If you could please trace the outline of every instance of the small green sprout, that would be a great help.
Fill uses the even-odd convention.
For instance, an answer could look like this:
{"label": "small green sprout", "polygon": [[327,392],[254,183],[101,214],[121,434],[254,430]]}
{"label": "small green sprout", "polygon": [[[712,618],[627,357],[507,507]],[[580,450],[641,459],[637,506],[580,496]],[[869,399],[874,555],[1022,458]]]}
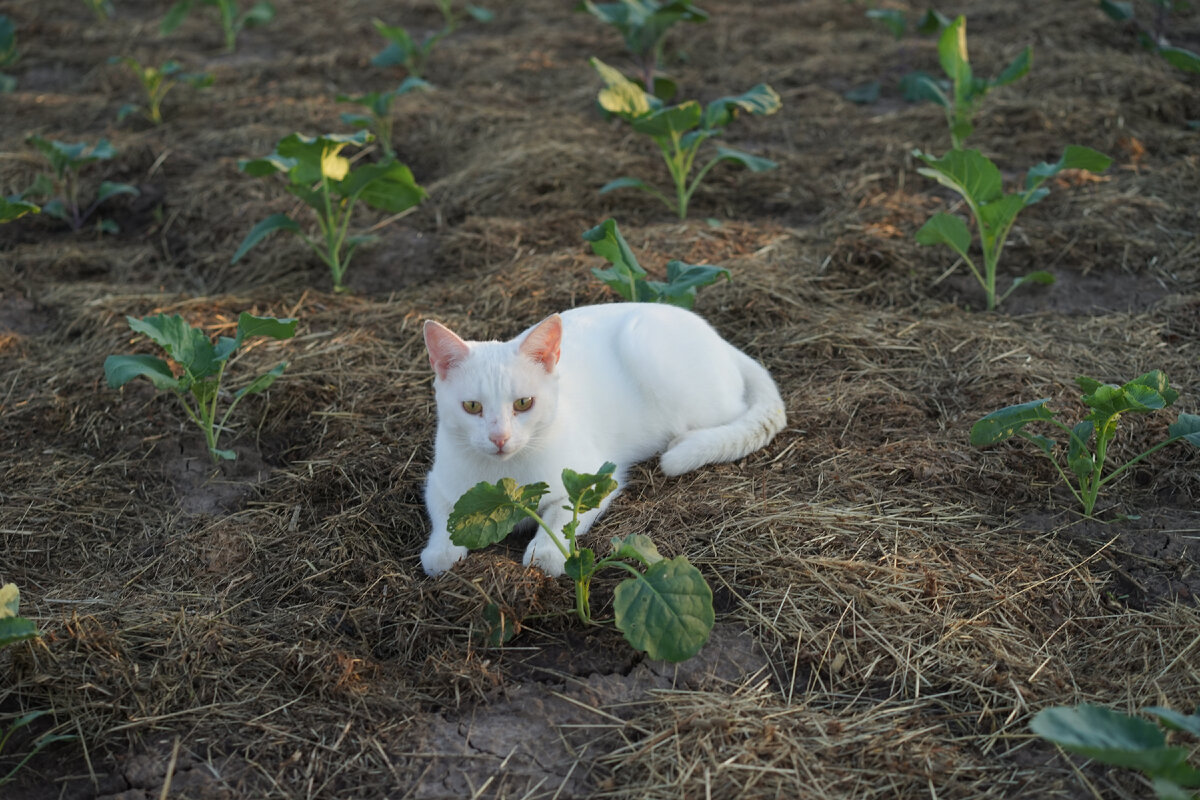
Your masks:
{"label": "small green sprout", "polygon": [[119,122],[132,113],[139,113],[154,125],[162,125],[161,105],[167,93],[178,83],[183,83],[199,89],[211,86],[215,80],[211,73],[185,73],[180,65],[175,60],[168,60],[159,67],[144,66],[133,56],[120,57],[114,56],[109,59],[109,64],[124,64],[139,81],[146,98],[145,106],[132,103],[123,105],[118,112],[117,118]]}
{"label": "small green sprout", "polygon": [[228,396],[221,383],[231,358],[246,340],[259,335],[279,340],[292,338],[298,320],[256,316],[244,311],[239,317],[235,338],[220,336],[215,345],[202,329],[192,327],[179,315],[158,314],[141,319],[126,317],[131,330],[147,336],[164,350],[167,356],[178,365],[178,375],[167,361],[151,355],[112,355],[105,358],[104,367],[108,385],[117,389],[136,377],[146,377],[157,389],[171,391],[180,401],[187,415],[203,431],[212,461],[237,459],[235,451],[218,449],[217,441],[234,409],[245,396],[263,392],[273,384],[286,368],[285,361],[234,392],[224,415],[217,422],[218,402]]}
{"label": "small green sprout", "polygon": [[976,222],[984,261],[982,271],[969,254],[972,237],[967,225],[960,217],[944,212],[934,215],[916,234],[916,241],[923,245],[943,244],[953,250],[967,265],[984,290],[987,310],[992,310],[1018,287],[1026,283],[1052,284],[1055,278],[1048,272],[1039,270],[1017,278],[1003,294],[997,295],[996,285],[998,265],[1010,231],[1018,215],[1023,209],[1040,201],[1050,192],[1043,184],[1064,169],[1080,169],[1097,173],[1106,169],[1112,163],[1110,158],[1090,148],[1074,145],[1066,147],[1058,162],[1037,164],[1027,172],[1024,191],[1004,193],[1000,171],[993,162],[976,150],[951,150],[941,159],[914,149],[913,155],[929,165],[916,171],[959,193]]}
{"label": "small green sprout", "polygon": [[628,301],[666,303],[689,309],[694,307],[697,287],[710,285],[723,276],[731,281],[730,271],[722,267],[689,264],[673,259],[667,264],[667,282],[648,281],[646,271],[641,267],[625,239],[621,234],[614,219],[610,219],[585,232],[582,237],[590,243],[594,253],[607,259],[612,266],[604,269],[593,268],[591,273]]}
{"label": "small green sprout", "polygon": [[1193,51],[1170,45],[1167,34],[1171,29],[1170,18],[1173,12],[1189,10],[1191,4],[1185,0],[1152,0],[1153,12],[1153,22],[1149,24],[1144,23],[1139,19],[1132,0],[1100,0],[1099,7],[1109,18],[1119,23],[1128,23],[1136,29],[1139,42],[1146,49],[1156,53],[1173,66],[1179,69],[1194,73],[1200,73],[1200,55]]}
{"label": "small green sprout", "polygon": [[[82,167],[101,160],[111,160],[117,152],[105,138],[92,145],[85,142],[70,144],[55,140],[47,140],[39,136],[31,136],[27,141],[38,149],[49,162],[53,172],[53,177],[44,173],[39,175],[32,186],[22,193],[21,200],[28,196],[51,198],[42,204],[41,213],[63,220],[75,231],[80,230],[105,200],[120,194],[139,195],[139,190],[132,185],[107,181],[101,182],[95,199],[87,206],[81,206],[79,173]],[[118,233],[120,228],[112,220],[102,219],[97,222],[97,230],[106,233]]]}
{"label": "small green sprout", "polygon": [[418,89],[430,89],[430,84],[420,78],[409,74],[396,89],[386,92],[372,92],[358,96],[338,94],[337,101],[357,104],[365,108],[368,114],[360,114],[345,112],[340,115],[341,121],[356,128],[365,128],[371,131],[380,144],[385,158],[395,158],[395,152],[392,142],[393,133],[392,106],[397,97]]}
{"label": "small green sprout", "polygon": [[[1200,415],[1182,413],[1168,428],[1168,438],[1104,475],[1103,471],[1120,417],[1125,413],[1148,413],[1171,406],[1179,394],[1169,387],[1166,375],[1155,369],[1121,386],[1105,384],[1088,377],[1077,377],[1076,382],[1085,393],[1081,401],[1092,410],[1083,420],[1072,427],[1060,421],[1048,407],[1049,398],[1006,407],[990,413],[975,423],[970,432],[970,443],[977,447],[987,446],[1017,436],[1031,442],[1050,459],[1073,495],[1082,505],[1086,516],[1092,516],[1100,490],[1151,454],[1170,444],[1182,440],[1200,447]],[[1067,433],[1066,471],[1054,454],[1057,443],[1048,437],[1027,432],[1023,427],[1033,422],[1046,422]]]}
{"label": "small green sprout", "polygon": [[461,23],[468,17],[478,22],[490,22],[494,16],[491,11],[474,5],[467,5],[462,13],[454,11],[451,0],[435,0],[443,18],[443,27],[427,35],[419,42],[402,26],[390,26],[377,19],[373,23],[376,29],[390,43],[371,60],[372,65],[380,67],[402,66],[410,77],[422,77],[430,55],[439,41],[454,32]]}
{"label": "small green sprout", "polygon": [[[1189,747],[1167,746],[1163,730],[1151,722],[1098,706],[1085,704],[1074,707],[1053,707],[1042,709],[1029,724],[1034,733],[1068,751],[1110,765],[1137,769],[1151,779],[1155,795],[1162,800],[1188,800],[1199,796],[1188,789],[1200,789],[1200,771],[1188,764]],[[1142,711],[1157,718],[1160,725],[1168,730],[1185,732],[1200,738],[1200,708],[1190,716],[1164,707],[1146,707]]]}
{"label": "small green sprout", "polygon": [[[459,499],[447,521],[453,544],[477,550],[504,539],[519,521],[530,517],[547,532],[566,559],[565,570],[575,583],[575,611],[582,624],[591,624],[590,587],[594,575],[608,565],[625,570],[631,576],[617,585],[614,595],[615,624],[632,646],[653,658],[676,662],[695,656],[708,639],[715,619],[711,591],[700,572],[682,555],[669,559],[662,557],[649,537],[639,534],[611,538],[611,554],[597,561],[594,550],[579,546],[575,536],[580,514],[595,509],[618,486],[612,476],[616,466],[609,461],[595,474],[581,474],[565,468],[561,474],[572,516],[559,537],[536,512],[540,499],[550,490],[544,482],[521,486],[509,477],[494,483],[480,482]],[[504,641],[512,628],[496,630],[497,620],[503,626],[504,618],[491,611],[494,641]],[[630,565],[627,560],[638,562],[642,570]]]}
{"label": "small green sprout", "polygon": [[708,13],[684,0],[669,0],[663,3],[652,0],[622,0],[606,3],[596,3],[591,0],[582,0],[575,10],[586,12],[615,28],[621,35],[638,68],[637,82],[646,91],[664,101],[672,99],[677,91],[677,85],[671,78],[659,72],[665,36],[676,22],[700,23],[708,20]]}
{"label": "small green sprout", "polygon": [[[6,15],[0,14],[0,69],[15,65],[19,60],[20,56],[17,46],[15,27],[11,19]],[[0,93],[6,93],[14,91],[17,85],[16,78],[0,72]]]}
{"label": "small green sprout", "polygon": [[280,173],[287,177],[286,191],[298,197],[315,212],[321,235],[320,241],[310,238],[292,217],[282,213],[275,214],[258,223],[245,238],[231,259],[234,264],[262,239],[274,231],[285,230],[300,236],[314,253],[329,267],[335,292],[347,291],[342,281],[356,248],[374,238],[366,235],[348,236],[353,211],[359,200],[371,207],[397,214],[415,206],[428,196],[426,191],[416,183],[409,168],[394,160],[360,166],[352,170],[349,159],[339,153],[348,145],[362,146],[373,138],[366,130],[350,135],[326,134],[315,138],[293,133],[280,141],[274,153],[262,158],[239,161],[239,169],[253,177],[268,177]]}
{"label": "small green sprout", "polygon": [[757,115],[773,115],[781,106],[779,95],[767,84],[759,84],[741,95],[718,98],[705,107],[693,100],[669,106],[600,60],[593,57],[590,61],[607,85],[598,95],[599,104],[606,111],[628,122],[635,131],[649,136],[659,148],[675,187],[674,199],[638,178],[624,177],[611,181],[600,189],[601,194],[623,188],[637,188],[658,198],[682,219],[686,219],[689,201],[703,179],[716,164],[725,161],[737,163],[757,173],[778,167],[775,162],[718,144],[717,154],[704,164],[692,179],[691,174],[701,146],[707,140],[721,135],[725,126],[741,112]]}
{"label": "small green sprout", "polygon": [[917,74],[905,88],[906,95],[914,99],[928,99],[943,107],[950,131],[953,149],[962,149],[964,141],[974,132],[974,119],[986,94],[992,89],[1012,84],[1029,72],[1032,62],[1032,47],[1028,46],[995,78],[985,79],[974,76],[968,57],[965,17],[959,16],[941,32],[938,43],[939,61],[950,82],[942,83],[925,74]]}
{"label": "small green sprout", "polygon": [[239,5],[237,0],[180,0],[170,9],[160,25],[160,33],[166,35],[177,29],[197,3],[217,8],[224,36],[226,52],[235,52],[237,37],[244,28],[268,24],[275,17],[275,7],[265,0],[256,3],[243,13],[239,13]]}

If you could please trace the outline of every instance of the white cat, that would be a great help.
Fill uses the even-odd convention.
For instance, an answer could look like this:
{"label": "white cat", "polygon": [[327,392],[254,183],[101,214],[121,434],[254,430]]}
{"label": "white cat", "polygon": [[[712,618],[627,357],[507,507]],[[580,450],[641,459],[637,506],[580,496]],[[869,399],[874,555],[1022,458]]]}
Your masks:
{"label": "white cat", "polygon": [[[700,316],[677,307],[648,303],[620,303],[583,307],[550,316],[509,342],[466,342],[438,322],[425,321],[424,337],[433,369],[438,418],[434,461],[426,484],[426,502],[433,528],[420,560],[427,575],[440,574],[466,555],[467,549],[451,543],[446,519],[459,497],[477,483],[511,477],[521,484],[544,481],[551,487],[538,512],[556,533],[571,518],[560,476],[564,468],[593,473],[607,460],[617,464],[613,477],[621,487],[631,465],[660,453],[663,472],[674,477],[706,464],[737,459],[767,444],[786,423],[784,404],[768,370],[722,339]],[[553,576],[562,575],[565,557],[540,527],[523,558]],[[581,537],[616,495],[614,491],[600,508],[583,514],[577,531]]]}

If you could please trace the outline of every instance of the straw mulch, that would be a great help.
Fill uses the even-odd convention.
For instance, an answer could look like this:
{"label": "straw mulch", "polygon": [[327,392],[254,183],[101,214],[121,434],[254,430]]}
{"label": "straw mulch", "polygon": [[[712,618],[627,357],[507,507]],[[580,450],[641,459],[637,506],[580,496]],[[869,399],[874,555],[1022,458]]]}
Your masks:
{"label": "straw mulch", "polygon": [[[22,52],[0,122],[0,193],[24,189],[40,166],[25,136],[113,141],[120,155],[85,172],[85,188],[105,179],[138,183],[144,194],[109,206],[122,235],[69,234],[44,217],[0,226],[0,581],[15,581],[43,637],[0,653],[0,725],[23,712],[50,709],[32,732],[76,735],[26,764],[5,798],[593,797],[648,798],[1146,797],[1151,789],[1138,775],[1070,758],[1028,733],[1030,716],[1046,706],[1091,702],[1127,711],[1157,704],[1191,712],[1200,696],[1200,452],[1181,444],[1160,451],[1106,492],[1097,521],[1082,520],[1051,465],[1030,447],[969,448],[966,431],[986,411],[1043,396],[1077,416],[1076,374],[1117,382],[1163,368],[1188,412],[1200,412],[1200,275],[1195,204],[1200,83],[1150,54],[1088,3],[962,3],[977,71],[991,76],[1029,42],[1037,54],[1030,76],[988,97],[970,143],[995,159],[1009,180],[1075,142],[1115,157],[1104,176],[1065,175],[1018,221],[1004,259],[1006,276],[1046,267],[1059,285],[1015,294],[994,314],[943,251],[915,244],[913,231],[956,200],[916,173],[911,150],[947,147],[941,110],[899,101],[893,83],[904,67],[937,68],[933,41],[913,37],[900,44],[843,0],[704,3],[712,21],[672,32],[667,64],[687,95],[707,100],[767,81],[784,97],[780,113],[731,124],[726,143],[779,161],[774,173],[714,169],[682,223],[645,195],[595,191],[618,174],[662,177],[652,146],[594,111],[598,82],[584,56],[624,63],[617,36],[560,1],[504,4],[491,24],[468,23],[437,46],[427,76],[438,89],[397,100],[396,145],[432,198],[397,221],[364,209],[360,220],[383,238],[349,268],[350,296],[333,295],[324,269],[295,238],[273,237],[234,267],[227,260],[254,221],[296,205],[279,187],[240,174],[236,159],[266,154],[284,134],[342,130],[336,93],[390,88],[400,77],[368,65],[381,44],[370,19],[432,29],[439,20],[431,2],[284,3],[271,26],[244,32],[230,57],[203,7],[173,36],[158,37],[159,4],[116,0],[117,17],[97,24],[79,2],[10,2]],[[436,317],[470,338],[506,338],[555,310],[614,299],[588,272],[596,264],[579,233],[613,215],[646,267],[659,276],[670,258],[727,265],[734,282],[702,290],[697,310],[776,375],[791,423],[770,446],[742,460],[667,480],[652,462],[638,467],[593,538],[640,531],[700,566],[717,598],[715,638],[695,660],[675,667],[643,660],[609,626],[583,631],[570,616],[571,587],[520,566],[520,542],[476,554],[441,579],[426,578],[416,558],[427,533],[420,488],[432,456],[434,405],[419,324]],[[230,371],[235,382],[286,359],[287,373],[268,393],[242,403],[229,439],[240,459],[215,471],[175,401],[143,384],[108,390],[100,367],[106,354],[149,351],[123,317],[175,311],[216,334],[230,332],[241,311],[300,317],[296,339],[257,343]],[[138,89],[107,57],[125,52],[214,72],[215,87],[169,94],[162,128],[114,119]],[[1173,412],[1123,420],[1117,454],[1129,457],[1164,437]],[[496,601],[523,627],[504,649],[482,643],[481,608]],[[842,93],[882,75],[884,98],[856,107]],[[1200,40],[1195,10],[1174,20],[1180,42]],[[0,754],[1,773],[32,745],[19,735]],[[615,578],[594,587],[597,616],[608,614]]]}

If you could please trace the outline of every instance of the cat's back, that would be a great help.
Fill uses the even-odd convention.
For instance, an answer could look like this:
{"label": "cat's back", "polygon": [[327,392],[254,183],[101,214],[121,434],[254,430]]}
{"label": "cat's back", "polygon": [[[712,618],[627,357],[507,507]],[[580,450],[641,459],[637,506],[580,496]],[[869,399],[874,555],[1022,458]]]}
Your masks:
{"label": "cat's back", "polygon": [[682,332],[694,328],[709,328],[708,323],[691,311],[675,306],[659,303],[624,302],[584,306],[561,312],[564,332],[564,341],[594,341],[609,336],[646,334],[652,336],[671,331]]}

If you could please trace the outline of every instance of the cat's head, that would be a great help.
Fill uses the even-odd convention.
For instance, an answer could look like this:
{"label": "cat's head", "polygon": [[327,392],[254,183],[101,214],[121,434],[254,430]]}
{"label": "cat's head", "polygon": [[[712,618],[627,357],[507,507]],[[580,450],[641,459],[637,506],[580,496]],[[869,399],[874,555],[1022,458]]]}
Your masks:
{"label": "cat's head", "polygon": [[537,441],[540,434],[554,418],[557,412],[558,382],[557,367],[561,350],[562,320],[557,314],[544,320],[522,337],[508,342],[466,342],[440,323],[425,321],[424,336],[430,362],[436,376],[434,383],[440,423],[461,443],[473,451],[503,460],[511,457]]}

